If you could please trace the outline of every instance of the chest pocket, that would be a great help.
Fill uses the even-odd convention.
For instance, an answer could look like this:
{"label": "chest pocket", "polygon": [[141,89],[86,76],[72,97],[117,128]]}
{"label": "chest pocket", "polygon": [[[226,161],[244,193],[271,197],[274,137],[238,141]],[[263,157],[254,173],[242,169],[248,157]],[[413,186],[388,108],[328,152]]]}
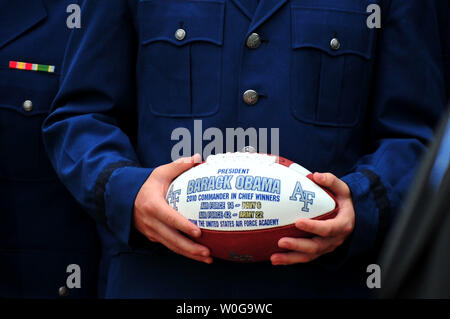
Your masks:
{"label": "chest pocket", "polygon": [[200,117],[212,115],[218,111],[220,102],[222,67],[222,58],[224,5],[223,1],[200,1],[150,0],[140,1],[141,38],[140,59],[139,64],[142,83],[140,87],[145,98],[144,102],[155,116],[170,117]]}
{"label": "chest pocket", "polygon": [[0,109],[8,109],[17,112],[26,117],[32,117],[38,115],[47,115],[50,109],[53,99],[56,94],[58,87],[58,75],[54,74],[47,74],[42,72],[8,69],[0,67],[0,88],[1,94],[0,105]]}
{"label": "chest pocket", "polygon": [[32,71],[0,69],[0,152],[2,156],[0,160],[0,179],[23,181],[29,181],[48,180],[56,178],[45,151],[42,142],[41,126],[44,119],[50,110],[52,102],[58,88],[58,76],[54,74],[48,74]]}
{"label": "chest pocket", "polygon": [[293,115],[299,120],[310,124],[334,127],[352,127],[358,123],[362,108],[365,102],[369,85],[369,72],[371,68],[371,61],[374,31],[368,28],[366,22],[367,16],[366,12],[348,11],[334,9],[297,7],[293,6],[291,10],[292,16],[292,48],[293,52],[291,64],[291,107]]}

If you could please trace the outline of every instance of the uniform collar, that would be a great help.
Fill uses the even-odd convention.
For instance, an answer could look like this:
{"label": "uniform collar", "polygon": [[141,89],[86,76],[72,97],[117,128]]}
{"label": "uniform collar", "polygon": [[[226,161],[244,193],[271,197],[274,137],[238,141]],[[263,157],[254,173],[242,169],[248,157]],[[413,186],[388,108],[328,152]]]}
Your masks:
{"label": "uniform collar", "polygon": [[0,48],[1,48],[24,33],[47,17],[47,12],[42,0],[8,0],[0,2]]}
{"label": "uniform collar", "polygon": [[254,8],[252,7],[250,2],[246,0],[231,0],[249,20],[252,20],[253,15],[254,11]]}
{"label": "uniform collar", "polygon": [[260,0],[260,1],[253,15],[251,10],[248,6],[248,3],[244,0],[232,0],[235,4],[243,13],[245,15],[251,20],[250,26],[247,35],[254,31],[261,25],[265,22],[280,8],[288,1],[286,0]]}

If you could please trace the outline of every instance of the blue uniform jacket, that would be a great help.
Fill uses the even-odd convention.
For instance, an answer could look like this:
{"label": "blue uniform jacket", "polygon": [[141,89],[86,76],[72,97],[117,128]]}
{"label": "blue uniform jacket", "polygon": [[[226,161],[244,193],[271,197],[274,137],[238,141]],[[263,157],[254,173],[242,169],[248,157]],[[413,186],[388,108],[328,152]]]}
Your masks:
{"label": "blue uniform jacket", "polygon": [[[72,193],[99,222],[104,248],[110,258],[104,263],[105,297],[359,297],[366,296],[366,264],[355,262],[377,247],[397,212],[423,150],[432,137],[434,125],[442,113],[445,97],[441,48],[434,1],[299,0],[261,0],[256,8],[245,0],[140,0],[86,0],[82,7],[83,27],[74,32],[68,50],[61,89],[55,101],[55,110],[44,124],[44,139],[52,161],[62,180]],[[155,167],[171,161],[171,153],[179,138],[175,129],[186,127],[192,134],[192,152],[197,152],[210,142],[205,137],[202,146],[194,129],[195,120],[201,120],[202,130],[217,126],[225,134],[227,128],[279,128],[279,153],[313,171],[331,172],[342,178],[351,188],[356,214],[356,226],[350,238],[335,252],[315,262],[284,267],[273,267],[269,263],[251,264],[235,264],[216,260],[213,265],[206,265],[175,255],[159,244],[152,244],[135,231],[132,224],[133,205],[137,192]],[[138,111],[136,140],[121,129],[118,120],[130,110]],[[382,29],[368,29],[366,8],[371,3],[379,3],[382,11]],[[259,93],[259,101],[251,106],[242,97],[249,88]],[[248,36],[256,32],[262,40],[259,46],[247,45]]]}
{"label": "blue uniform jacket", "polygon": [[[42,141],[41,126],[51,107],[52,102],[58,90],[64,53],[70,33],[66,23],[66,7],[74,1],[68,0],[0,0],[0,297],[27,298],[57,298],[67,279],[74,271],[68,265],[77,264],[81,271],[81,288],[68,289],[68,297],[95,297],[99,258],[99,243],[94,221],[88,216],[57,177],[46,154]],[[23,62],[41,65],[42,71],[22,70],[13,62]],[[55,66],[54,73],[48,73],[43,66]]]}

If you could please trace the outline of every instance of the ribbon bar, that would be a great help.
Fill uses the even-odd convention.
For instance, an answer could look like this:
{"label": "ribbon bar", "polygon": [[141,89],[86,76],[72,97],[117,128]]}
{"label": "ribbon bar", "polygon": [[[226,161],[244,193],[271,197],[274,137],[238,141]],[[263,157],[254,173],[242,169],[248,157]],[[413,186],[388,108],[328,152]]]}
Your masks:
{"label": "ribbon bar", "polygon": [[55,66],[51,65],[34,64],[30,63],[14,61],[10,61],[9,64],[9,68],[12,69],[26,70],[50,73],[54,73],[55,71]]}

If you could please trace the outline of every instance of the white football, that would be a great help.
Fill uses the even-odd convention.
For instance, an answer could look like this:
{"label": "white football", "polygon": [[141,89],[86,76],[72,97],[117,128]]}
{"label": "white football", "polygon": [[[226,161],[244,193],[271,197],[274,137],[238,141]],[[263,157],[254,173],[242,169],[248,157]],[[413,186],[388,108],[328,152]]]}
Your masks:
{"label": "white football", "polygon": [[170,186],[166,197],[168,204],[202,230],[202,236],[197,241],[210,248],[213,256],[228,260],[249,262],[267,260],[275,251],[282,251],[276,244],[281,237],[306,237],[310,235],[297,229],[294,224],[299,218],[322,219],[334,218],[337,211],[336,201],[330,194],[310,179],[313,174],[298,164],[278,156],[257,153],[241,152],[213,155],[209,156],[205,162],[196,166],[177,177]]}

